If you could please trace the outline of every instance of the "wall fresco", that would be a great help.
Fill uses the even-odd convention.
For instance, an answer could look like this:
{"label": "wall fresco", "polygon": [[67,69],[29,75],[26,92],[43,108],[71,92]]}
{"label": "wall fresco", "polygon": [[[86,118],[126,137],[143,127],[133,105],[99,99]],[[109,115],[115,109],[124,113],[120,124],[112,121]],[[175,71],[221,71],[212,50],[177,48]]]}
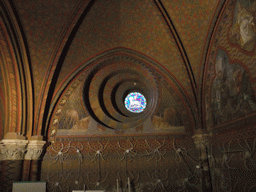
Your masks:
{"label": "wall fresco", "polygon": [[182,116],[171,95],[165,88],[161,89],[164,96],[160,103],[159,107],[154,114],[150,117],[140,126],[127,129],[120,131],[115,130],[107,128],[101,125],[91,117],[84,107],[84,103],[82,97],[82,89],[83,85],[82,83],[76,87],[73,92],[67,91],[69,98],[65,97],[61,100],[56,108],[55,116],[52,120],[51,127],[52,136],[57,135],[57,136],[66,135],[85,135],[89,136],[96,135],[102,135],[106,136],[109,135],[113,136],[128,135],[136,135],[156,133],[181,133],[185,132],[185,128]]}
{"label": "wall fresco", "polygon": [[216,77],[215,78],[212,85],[212,91],[211,95],[212,103],[212,116],[214,125],[227,121],[240,116],[248,114],[256,110],[256,100],[254,92],[251,86],[250,80],[248,75],[245,69],[240,65],[236,63],[230,63],[228,56],[225,51],[220,49],[216,55],[215,68]]}
{"label": "wall fresco", "polygon": [[256,5],[256,1],[254,0],[244,1],[246,0],[241,0],[236,2],[235,10],[234,11],[233,24],[230,31],[230,34],[229,34],[231,42],[237,44],[243,49],[247,51],[252,51],[255,45],[256,39],[256,28],[255,23]]}
{"label": "wall fresco", "polygon": [[255,58],[256,60],[255,49],[255,13],[256,5],[255,1],[240,1],[230,1],[226,4],[226,8],[217,24],[215,32],[213,35],[212,42],[208,52],[209,57],[206,65],[205,86],[205,102],[206,121],[208,129],[225,123],[232,122],[239,119],[242,119],[248,115],[252,115],[256,110],[255,106],[256,102],[255,97],[255,79],[256,75],[255,66]]}

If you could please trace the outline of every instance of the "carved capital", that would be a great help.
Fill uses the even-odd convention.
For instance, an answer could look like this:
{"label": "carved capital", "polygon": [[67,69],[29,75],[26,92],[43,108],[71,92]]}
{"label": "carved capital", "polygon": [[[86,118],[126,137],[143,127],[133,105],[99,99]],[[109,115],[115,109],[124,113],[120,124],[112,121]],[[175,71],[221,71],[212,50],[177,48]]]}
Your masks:
{"label": "carved capital", "polygon": [[42,154],[43,148],[46,142],[44,140],[43,142],[43,137],[39,135],[30,137],[31,140],[26,140],[26,137],[21,135],[14,132],[10,132],[5,135],[4,139],[0,142],[0,160],[24,160],[22,159],[31,160],[38,160]]}
{"label": "carved capital", "polygon": [[25,155],[25,160],[39,160],[43,151],[43,148],[46,142],[47,141],[34,140],[30,140],[27,147],[27,153]]}
{"label": "carved capital", "polygon": [[24,158],[25,153],[26,149],[26,146],[28,142],[27,140],[15,139],[3,139],[1,142],[0,147],[1,153],[0,160],[23,160]]}
{"label": "carved capital", "polygon": [[200,149],[207,147],[209,144],[209,135],[207,134],[196,134],[198,135],[194,135],[192,138],[194,139],[194,142],[197,148]]}

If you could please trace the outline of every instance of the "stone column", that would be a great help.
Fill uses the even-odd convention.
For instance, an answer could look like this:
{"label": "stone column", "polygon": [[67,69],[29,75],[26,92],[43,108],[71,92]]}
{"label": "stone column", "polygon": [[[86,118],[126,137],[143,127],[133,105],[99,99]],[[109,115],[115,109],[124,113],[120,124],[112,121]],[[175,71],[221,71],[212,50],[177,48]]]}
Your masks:
{"label": "stone column", "polygon": [[32,136],[28,143],[27,148],[27,153],[25,155],[25,160],[39,160],[41,159],[42,151],[43,153],[43,148],[46,142],[42,140],[42,136]]}
{"label": "stone column", "polygon": [[11,132],[13,133],[7,133],[2,141],[1,140],[0,147],[0,160],[2,161],[2,165],[1,184],[6,190],[6,191],[10,191],[12,186],[12,183],[16,181],[20,181],[21,180],[24,155],[25,157],[26,146],[28,142],[25,138],[24,136],[18,135],[17,133]]}
{"label": "stone column", "polygon": [[[203,160],[207,159],[208,156],[207,149],[209,145],[209,135],[204,133],[205,134],[201,133],[203,134],[198,134],[193,136],[194,142],[196,146],[196,148],[200,150],[201,158],[200,156],[201,160]],[[204,169],[205,171],[209,169],[206,166]]]}
{"label": "stone column", "polygon": [[197,134],[193,136],[194,142],[196,146],[200,153],[200,158],[202,162],[202,165],[200,166],[202,169],[202,191],[212,192],[212,182],[211,177],[209,164],[208,159],[208,150],[207,152],[209,145],[209,135],[206,133],[202,131],[198,131],[198,133]]}
{"label": "stone column", "polygon": [[39,181],[41,162],[41,157],[43,150],[43,148],[46,142],[44,141],[42,136],[33,136],[27,141],[25,137],[13,132],[11,133],[7,133],[4,138],[0,143],[0,157],[1,165],[0,186],[8,191],[11,191],[12,183],[16,181]]}
{"label": "stone column", "polygon": [[[23,180],[34,181],[36,181],[40,180],[40,169],[41,165],[42,155],[46,141],[43,141],[43,137],[41,136],[32,136],[27,146],[27,153],[25,154],[24,163],[24,169],[26,166],[26,170],[23,171]],[[29,171],[29,172],[27,171],[28,169]]]}

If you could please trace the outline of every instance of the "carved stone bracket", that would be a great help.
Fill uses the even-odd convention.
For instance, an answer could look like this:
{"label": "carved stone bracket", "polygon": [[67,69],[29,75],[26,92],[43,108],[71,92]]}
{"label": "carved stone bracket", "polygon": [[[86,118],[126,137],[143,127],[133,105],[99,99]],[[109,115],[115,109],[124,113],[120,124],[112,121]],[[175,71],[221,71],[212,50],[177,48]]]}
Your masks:
{"label": "carved stone bracket", "polygon": [[39,160],[43,151],[43,146],[45,145],[46,141],[34,140],[30,140],[27,147],[27,153],[25,155],[25,160]]}

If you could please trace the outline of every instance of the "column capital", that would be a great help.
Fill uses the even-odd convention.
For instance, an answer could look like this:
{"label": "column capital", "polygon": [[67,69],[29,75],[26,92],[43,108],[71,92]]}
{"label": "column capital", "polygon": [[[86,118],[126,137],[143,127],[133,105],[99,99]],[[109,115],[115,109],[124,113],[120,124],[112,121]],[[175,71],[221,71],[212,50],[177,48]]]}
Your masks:
{"label": "column capital", "polygon": [[28,139],[27,141],[26,137],[14,132],[10,132],[5,135],[4,139],[0,141],[0,160],[4,161],[5,160],[38,160],[43,152],[43,148],[46,142],[47,141],[43,141],[43,137],[39,135],[37,136],[32,136],[29,141]]}
{"label": "column capital", "polygon": [[202,134],[197,134],[191,137],[194,139],[194,142],[196,146],[198,149],[207,147],[209,144],[209,135],[205,133],[200,133]]}
{"label": "column capital", "polygon": [[25,155],[25,160],[39,160],[43,151],[43,148],[46,142],[47,141],[37,140],[29,140],[29,142],[27,146],[27,153]]}
{"label": "column capital", "polygon": [[25,153],[26,149],[26,146],[28,142],[27,140],[17,139],[3,139],[0,144],[1,155],[0,156],[0,160],[23,160],[24,158]]}

